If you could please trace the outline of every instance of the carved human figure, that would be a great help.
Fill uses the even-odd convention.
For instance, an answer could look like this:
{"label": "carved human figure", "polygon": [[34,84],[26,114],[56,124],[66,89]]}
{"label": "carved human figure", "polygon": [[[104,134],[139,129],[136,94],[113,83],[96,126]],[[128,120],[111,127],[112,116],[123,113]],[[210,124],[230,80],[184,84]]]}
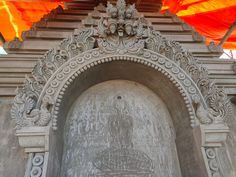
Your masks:
{"label": "carved human figure", "polygon": [[127,23],[125,26],[125,30],[128,35],[132,35],[133,31],[133,27],[131,23]]}
{"label": "carved human figure", "polygon": [[116,32],[117,27],[116,23],[110,23],[109,26],[109,31],[112,35],[113,34]]}
{"label": "carved human figure", "polygon": [[114,107],[116,111],[116,114],[111,116],[108,121],[109,131],[111,137],[111,141],[110,143],[111,147],[118,148],[132,148],[133,146],[132,139],[133,125],[133,121],[131,116],[127,115],[125,109],[127,105],[125,101],[123,100],[121,96],[118,96],[116,100],[114,102]]}

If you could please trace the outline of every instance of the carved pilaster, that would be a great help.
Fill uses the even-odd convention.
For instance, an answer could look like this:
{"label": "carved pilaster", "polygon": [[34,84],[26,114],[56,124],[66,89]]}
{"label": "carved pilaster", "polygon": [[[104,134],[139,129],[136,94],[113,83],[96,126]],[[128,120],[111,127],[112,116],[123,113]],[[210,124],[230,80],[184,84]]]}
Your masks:
{"label": "carved pilaster", "polygon": [[[227,138],[227,135],[229,131],[229,127],[224,124],[211,124],[205,125],[207,124],[203,125],[199,125],[199,132],[201,132],[201,136],[200,134],[201,139],[202,153],[205,160],[206,169],[207,169],[209,177],[226,177],[227,175],[223,172],[222,167],[222,163],[219,159],[219,155],[217,152],[221,149],[225,149],[224,144]],[[228,157],[225,153],[222,158],[227,159],[226,161],[228,161]]]}
{"label": "carved pilaster", "polygon": [[222,177],[221,170],[220,172],[219,162],[217,158],[216,149],[217,148],[207,148],[209,147],[205,148],[205,150],[207,161],[209,168],[209,175],[212,177]]}
{"label": "carved pilaster", "polygon": [[47,166],[49,153],[49,145],[50,127],[48,126],[46,127],[23,127],[19,130],[16,131],[16,135],[18,138],[20,146],[24,148],[25,152],[28,153],[28,159],[26,167],[25,176],[23,177],[46,177]]}
{"label": "carved pilaster", "polygon": [[48,158],[48,152],[44,153],[30,153],[29,156],[26,169],[25,176],[23,177],[46,177],[47,166]]}

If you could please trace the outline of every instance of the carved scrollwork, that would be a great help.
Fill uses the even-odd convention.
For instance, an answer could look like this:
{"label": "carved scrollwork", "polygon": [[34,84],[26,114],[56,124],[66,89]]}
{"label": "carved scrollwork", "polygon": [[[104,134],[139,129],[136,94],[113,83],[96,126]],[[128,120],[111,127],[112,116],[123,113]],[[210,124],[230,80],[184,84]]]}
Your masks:
{"label": "carved scrollwork", "polygon": [[15,97],[11,112],[12,118],[16,120],[17,128],[20,128],[26,126],[43,126],[47,125],[50,120],[50,111],[49,107],[51,107],[53,103],[52,99],[45,99],[48,101],[43,101],[40,107],[36,108],[36,104],[40,94],[45,84],[55,71],[62,65],[71,58],[90,49],[94,48],[95,39],[93,37],[94,33],[94,29],[83,29],[78,33],[74,35],[74,36],[64,40],[62,42],[58,47],[50,50],[41,58],[35,66],[32,72],[32,78],[27,76],[22,89],[18,89],[17,97]]}
{"label": "carved scrollwork", "polygon": [[195,82],[200,90],[202,94],[205,98],[208,108],[202,108],[200,101],[193,100],[194,105],[195,103],[197,116],[201,123],[205,124],[206,123],[224,123],[230,115],[232,117],[232,109],[229,101],[226,94],[223,89],[216,87],[215,83],[211,82],[209,78],[207,69],[198,64],[198,60],[191,54],[182,48],[180,44],[176,42],[167,40],[158,32],[153,30],[149,30],[148,34],[148,38],[146,40],[146,45],[147,49],[154,51],[163,55],[172,60],[180,66]]}
{"label": "carved scrollwork", "polygon": [[222,177],[221,173],[220,172],[219,162],[218,161],[216,157],[217,156],[214,148],[206,148],[205,151],[208,162],[209,167],[212,177]]}
{"label": "carved scrollwork", "polygon": [[32,95],[28,95],[21,90],[19,88],[19,91],[14,100],[14,102],[11,111],[12,118],[15,119],[17,125],[16,128],[19,129],[22,127],[33,126],[44,126],[48,124],[51,119],[51,116],[50,109],[53,104],[53,100],[51,98],[47,97],[44,98],[40,107],[40,109],[36,109],[36,98]]}

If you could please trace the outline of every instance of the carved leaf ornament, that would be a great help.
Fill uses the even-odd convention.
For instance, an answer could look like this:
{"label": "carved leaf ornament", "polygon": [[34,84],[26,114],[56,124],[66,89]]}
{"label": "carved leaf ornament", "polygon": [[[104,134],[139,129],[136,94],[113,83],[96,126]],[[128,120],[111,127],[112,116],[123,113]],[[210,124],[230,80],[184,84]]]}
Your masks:
{"label": "carved leaf ornament", "polygon": [[[57,88],[64,76],[70,72],[70,68],[74,68],[88,60],[99,57],[123,55],[146,59],[170,71],[184,86],[190,96],[193,104],[195,116],[201,124],[224,123],[227,121],[227,117],[231,115],[231,106],[223,89],[218,87],[213,83],[209,79],[207,70],[199,64],[197,59],[192,56],[192,54],[183,49],[179,43],[165,39],[159,32],[152,29],[152,27],[144,23],[145,20],[139,17],[134,5],[126,5],[124,0],[118,0],[117,5],[114,6],[108,2],[107,9],[107,17],[101,18],[96,29],[92,28],[84,28],[77,31],[70,37],[63,40],[58,47],[50,50],[41,58],[35,66],[32,72],[32,78],[26,77],[23,88],[17,90],[17,94],[14,100],[11,112],[12,119],[15,119],[18,129],[29,126],[47,126],[52,120],[52,111],[55,106],[55,99],[52,95],[52,89],[48,89],[46,94],[41,98],[47,84],[49,81],[52,88]],[[56,77],[57,81],[52,79],[52,76]],[[57,72],[61,70],[64,72]]]}

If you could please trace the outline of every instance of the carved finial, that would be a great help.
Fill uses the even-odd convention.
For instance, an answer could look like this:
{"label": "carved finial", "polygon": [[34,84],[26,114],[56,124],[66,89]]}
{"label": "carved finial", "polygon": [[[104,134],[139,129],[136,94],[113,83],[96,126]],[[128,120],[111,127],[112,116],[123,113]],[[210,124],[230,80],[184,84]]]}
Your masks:
{"label": "carved finial", "polygon": [[216,45],[212,40],[208,46],[208,49],[212,52],[223,53],[223,51],[222,47],[221,47],[217,45]]}
{"label": "carved finial", "polygon": [[22,44],[22,41],[17,37],[15,37],[14,40],[7,42],[4,44],[4,48],[9,49],[20,49]]}
{"label": "carved finial", "polygon": [[[108,53],[116,51],[117,53],[122,54],[129,52],[138,54],[143,52],[141,51],[144,47],[144,40],[142,39],[144,31],[142,20],[135,18],[136,8],[135,10],[135,5],[131,5],[127,6],[124,0],[119,0],[115,6],[108,2],[107,7],[107,17],[101,18],[98,23],[98,32],[100,37],[104,40],[98,39],[98,44],[101,49]],[[113,42],[117,40],[119,42]]]}
{"label": "carved finial", "polygon": [[109,1],[107,5],[107,10],[108,18],[106,19],[101,18],[101,19],[98,26],[100,32],[100,36],[104,36],[104,34],[109,35],[114,35],[118,34],[119,37],[132,36],[136,34],[137,34],[137,27],[137,23],[142,23],[134,18],[135,11],[136,13],[135,5],[131,5],[127,6],[124,0],[118,0],[116,6],[113,6]]}

